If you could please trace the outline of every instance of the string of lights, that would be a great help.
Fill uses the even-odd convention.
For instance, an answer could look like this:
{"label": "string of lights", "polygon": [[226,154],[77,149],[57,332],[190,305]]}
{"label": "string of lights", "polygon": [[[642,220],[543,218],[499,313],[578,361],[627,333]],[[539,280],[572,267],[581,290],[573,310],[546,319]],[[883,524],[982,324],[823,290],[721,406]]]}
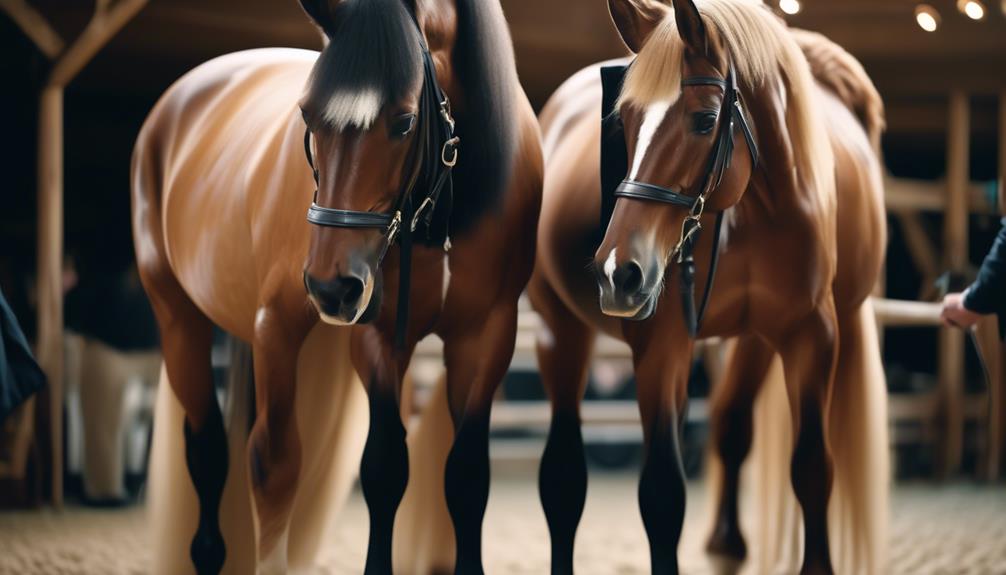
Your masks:
{"label": "string of lights", "polygon": [[[937,31],[942,21],[941,14],[932,4],[921,3],[916,6],[914,14],[916,22],[921,29],[927,32],[933,32]],[[987,9],[981,0],[956,0],[957,11],[971,20],[980,21],[986,19]],[[800,12],[803,6],[800,0],[778,0],[779,10],[788,15],[794,15]],[[1006,0],[1002,0],[1002,11],[1006,15]]]}

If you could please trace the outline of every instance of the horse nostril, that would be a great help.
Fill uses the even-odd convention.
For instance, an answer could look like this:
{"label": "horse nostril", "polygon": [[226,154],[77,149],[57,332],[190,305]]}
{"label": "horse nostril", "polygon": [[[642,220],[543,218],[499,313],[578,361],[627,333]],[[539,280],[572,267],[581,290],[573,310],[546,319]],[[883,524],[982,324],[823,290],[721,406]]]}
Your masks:
{"label": "horse nostril", "polygon": [[633,296],[639,293],[643,286],[643,272],[640,266],[637,262],[630,260],[615,270],[612,280],[617,290],[626,296]]}
{"label": "horse nostril", "polygon": [[347,277],[345,278],[340,278],[340,282],[342,285],[343,294],[341,300],[345,304],[353,304],[358,302],[364,291],[364,282],[358,278],[354,277]]}
{"label": "horse nostril", "polygon": [[320,281],[306,274],[305,282],[308,292],[312,294],[327,311],[333,312],[350,308],[355,308],[363,294],[365,285],[363,280],[354,276],[341,276],[329,281]]}

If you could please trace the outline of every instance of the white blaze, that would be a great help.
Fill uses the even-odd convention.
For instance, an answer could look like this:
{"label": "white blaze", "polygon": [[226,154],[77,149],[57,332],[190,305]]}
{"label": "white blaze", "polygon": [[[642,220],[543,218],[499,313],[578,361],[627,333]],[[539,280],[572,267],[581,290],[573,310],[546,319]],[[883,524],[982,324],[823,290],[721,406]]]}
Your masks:
{"label": "white blaze", "polygon": [[643,121],[639,131],[632,168],[630,174],[630,179],[636,179],[643,160],[658,128],[662,123],[672,103],[669,99],[655,102],[647,106]]}

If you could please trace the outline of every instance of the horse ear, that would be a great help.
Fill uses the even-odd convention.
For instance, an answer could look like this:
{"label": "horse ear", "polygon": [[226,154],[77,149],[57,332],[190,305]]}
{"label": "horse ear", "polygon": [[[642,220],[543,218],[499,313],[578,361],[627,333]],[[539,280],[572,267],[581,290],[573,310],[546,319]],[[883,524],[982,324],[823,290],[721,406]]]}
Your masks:
{"label": "horse ear", "polygon": [[327,36],[331,36],[334,32],[335,28],[335,23],[333,15],[333,11],[334,5],[339,3],[340,0],[300,0],[301,7],[305,11],[312,21],[324,31]]}
{"label": "horse ear", "polygon": [[651,33],[669,12],[668,7],[657,0],[608,0],[609,10],[613,21],[624,43],[633,53],[637,53],[642,49]]}
{"label": "horse ear", "polygon": [[680,36],[687,46],[698,52],[702,53],[706,52],[706,43],[707,37],[704,23],[701,17],[698,9],[693,0],[674,0],[675,20]]}

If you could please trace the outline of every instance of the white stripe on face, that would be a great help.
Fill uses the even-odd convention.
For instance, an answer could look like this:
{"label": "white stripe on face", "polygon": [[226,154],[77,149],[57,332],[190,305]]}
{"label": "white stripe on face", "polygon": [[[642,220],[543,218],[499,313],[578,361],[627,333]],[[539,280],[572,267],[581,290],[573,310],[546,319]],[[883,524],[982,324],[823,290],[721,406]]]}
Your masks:
{"label": "white stripe on face", "polygon": [[324,111],[324,120],[340,131],[353,126],[362,130],[368,130],[378,118],[383,103],[381,94],[376,88],[364,88],[357,92],[336,92],[328,102]]}
{"label": "white stripe on face", "polygon": [[632,167],[630,174],[630,179],[636,179],[644,158],[650,146],[658,128],[662,123],[667,113],[673,102],[669,100],[664,100],[655,102],[647,106],[642,124],[640,128],[635,149],[635,154]]}

